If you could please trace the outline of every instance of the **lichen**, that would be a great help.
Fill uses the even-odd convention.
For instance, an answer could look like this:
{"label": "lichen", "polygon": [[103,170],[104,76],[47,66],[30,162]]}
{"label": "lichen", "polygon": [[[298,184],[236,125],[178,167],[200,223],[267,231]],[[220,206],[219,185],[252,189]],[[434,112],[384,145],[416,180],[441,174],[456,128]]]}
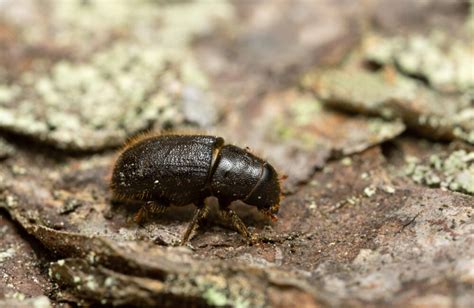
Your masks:
{"label": "lichen", "polygon": [[[52,45],[65,46],[72,46],[79,49],[84,53],[89,53],[115,36],[136,38],[142,41],[155,41],[162,46],[171,46],[177,48],[185,48],[195,34],[209,32],[216,19],[232,19],[234,14],[233,7],[226,1],[212,3],[212,10],[209,3],[198,1],[189,1],[166,3],[161,3],[156,1],[140,0],[133,1],[121,0],[109,1],[105,0],[85,1],[78,0],[62,1],[50,1],[41,4],[48,9],[46,22],[39,23],[34,27],[25,27],[24,33],[26,44],[42,44],[46,36]],[[14,23],[16,15],[6,13],[6,17]],[[80,42],[92,42],[92,44],[80,44]],[[41,7],[36,9],[41,12]]]}
{"label": "lichen", "polygon": [[16,292],[12,294],[11,297],[20,301],[24,301],[26,299],[26,295],[24,293],[18,292]]}
{"label": "lichen", "polygon": [[14,147],[12,146],[8,143],[2,138],[0,138],[0,160],[7,158],[11,156],[15,153]]}
{"label": "lichen", "polygon": [[405,170],[406,174],[415,182],[432,187],[439,187],[472,195],[474,195],[474,152],[468,152],[464,150],[459,150],[447,155],[431,155],[427,164],[422,164],[419,160],[411,158],[407,159],[407,164]]}
{"label": "lichen", "polygon": [[[385,119],[400,119],[407,126],[428,137],[435,139],[453,139],[457,138],[472,143],[474,139],[474,113],[468,96],[462,95],[443,95],[423,86],[420,82],[406,77],[391,69],[385,71],[373,73],[359,69],[348,68],[347,70],[328,70],[310,73],[303,80],[304,86],[313,91],[324,104],[340,109],[352,111],[369,115],[376,115]],[[372,122],[370,126],[372,130],[378,130],[378,122]],[[382,133],[391,133],[382,131]]]}
{"label": "lichen", "polygon": [[345,166],[351,166],[352,164],[352,159],[350,157],[346,157],[341,160],[341,164]]}
{"label": "lichen", "polygon": [[52,307],[49,299],[45,296],[38,296],[40,297],[33,298],[31,299],[33,308],[48,308]]}
{"label": "lichen", "polygon": [[185,86],[180,80],[180,70],[168,70],[166,64],[171,61],[177,63],[185,63],[193,60],[182,55],[168,54],[160,48],[151,46],[147,47],[121,43],[113,46],[109,49],[94,56],[89,63],[75,64],[67,62],[58,62],[51,70],[51,76],[24,77],[21,81],[24,87],[30,89],[30,96],[14,102],[0,104],[0,126],[50,142],[62,148],[81,149],[91,149],[119,145],[130,135],[147,128],[152,124],[159,127],[169,123],[178,124],[184,120],[180,112],[180,102],[181,88]]}
{"label": "lichen", "polygon": [[469,3],[469,15],[466,22],[466,27],[468,35],[474,35],[474,1],[472,0],[470,0]]}
{"label": "lichen", "polygon": [[4,251],[0,252],[0,263],[4,262],[4,261],[9,259],[13,257],[15,257],[14,256],[16,252],[14,248],[10,248]]}
{"label": "lichen", "polygon": [[68,196],[64,202],[63,206],[58,209],[58,213],[61,214],[68,214],[75,211],[78,208],[83,205],[83,202],[80,200],[75,198],[69,197]]}
{"label": "lichen", "polygon": [[396,192],[396,189],[393,187],[389,185],[384,185],[382,188],[386,193],[393,194]]}
{"label": "lichen", "polygon": [[309,131],[301,128],[310,124],[320,115],[321,107],[321,103],[310,96],[302,95],[295,98],[295,100],[289,107],[285,114],[281,113],[276,116],[271,125],[272,129],[270,138],[276,139],[280,141],[297,141],[306,149],[314,148],[318,143],[314,135]]}
{"label": "lichen", "polygon": [[184,294],[189,295],[194,294],[205,299],[209,305],[218,306],[259,307],[263,307],[265,302],[265,296],[252,291],[252,286],[248,285],[248,281],[242,277],[234,276],[227,280],[223,274],[215,274],[190,273],[184,277],[174,275],[169,275],[166,282],[170,287],[172,292],[176,294]]}
{"label": "lichen", "polygon": [[[209,31],[217,18],[231,18],[233,13],[231,5],[225,2],[213,4],[211,11],[207,3],[195,2],[161,5],[148,1],[133,2],[121,1],[67,1],[50,3],[51,10],[47,20],[48,26],[29,27],[21,32],[28,44],[41,44],[46,41],[55,46],[72,46],[76,49],[73,57],[64,58],[60,57],[47,66],[34,62],[31,70],[15,77],[12,82],[0,79],[0,127],[17,133],[29,135],[63,149],[80,150],[96,150],[121,144],[131,135],[143,130],[181,125],[185,121],[204,126],[210,126],[217,118],[213,97],[210,92],[208,79],[189,50],[189,45],[196,34]],[[203,123],[202,114],[194,115],[203,109],[207,117]],[[109,37],[112,33],[121,34],[114,37]],[[77,42],[90,42],[79,46]]]}
{"label": "lichen", "polygon": [[302,96],[295,101],[291,104],[290,109],[291,114],[294,119],[296,125],[304,126],[309,124],[313,121],[315,116],[320,113],[322,108],[321,103],[313,98],[306,96]]}
{"label": "lichen", "polygon": [[0,85],[0,103],[5,103],[13,100],[18,96],[19,92],[19,88],[14,86]]}
{"label": "lichen", "polygon": [[364,189],[364,195],[369,198],[375,195],[377,190],[376,191],[376,187],[372,186],[369,186]]}
{"label": "lichen", "polygon": [[203,297],[207,302],[209,305],[216,306],[223,306],[228,305],[228,300],[225,294],[216,289],[212,288],[208,288],[203,294]]}
{"label": "lichen", "polygon": [[98,288],[98,284],[94,277],[95,276],[89,275],[86,278],[86,284],[87,288],[94,291],[95,290]]}
{"label": "lichen", "polygon": [[375,143],[392,138],[400,134],[406,127],[399,121],[384,120],[377,118],[372,118],[367,121],[360,119],[352,118],[348,119],[341,115],[327,108],[324,108],[320,100],[312,96],[309,92],[294,92],[284,94],[287,105],[281,112],[276,112],[267,125],[266,133],[268,139],[277,142],[283,142],[308,151],[313,151],[315,148],[320,149],[332,149],[345,155],[360,151]]}
{"label": "lichen", "polygon": [[7,208],[14,208],[18,205],[18,201],[16,197],[12,195],[7,195],[5,198],[5,204]]}
{"label": "lichen", "polygon": [[474,55],[469,44],[460,40],[454,40],[446,34],[441,32],[434,32],[428,36],[423,36],[417,35],[405,37],[399,37],[384,39],[377,37],[372,37],[367,40],[365,46],[365,51],[367,59],[382,64],[388,64],[395,65],[403,72],[409,75],[422,76],[428,80],[431,86],[439,90],[447,92],[451,92],[455,91],[474,94],[474,71],[472,67],[474,60]]}
{"label": "lichen", "polygon": [[398,135],[400,132],[400,127],[403,127],[404,130],[404,125],[399,121],[394,121],[391,123],[382,119],[376,118],[371,118],[367,120],[368,124],[368,128],[370,132],[378,136],[382,139],[389,139],[393,136]]}
{"label": "lichen", "polygon": [[104,282],[104,286],[108,288],[112,287],[115,283],[116,283],[115,278],[111,277],[107,277]]}

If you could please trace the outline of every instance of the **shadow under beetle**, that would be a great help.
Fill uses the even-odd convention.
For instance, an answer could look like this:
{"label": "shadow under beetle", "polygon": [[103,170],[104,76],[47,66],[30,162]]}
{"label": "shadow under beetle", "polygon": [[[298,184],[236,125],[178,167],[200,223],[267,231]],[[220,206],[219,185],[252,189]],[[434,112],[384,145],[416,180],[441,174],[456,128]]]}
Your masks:
{"label": "shadow under beetle", "polygon": [[201,135],[158,135],[140,138],[128,144],[119,156],[114,167],[110,186],[116,199],[138,200],[147,202],[134,218],[140,221],[143,213],[152,210],[162,210],[171,205],[183,206],[192,203],[197,207],[192,219],[181,240],[182,245],[186,243],[199,221],[207,217],[208,209],[204,200],[211,195],[219,199],[219,212],[225,218],[229,219],[238,232],[249,241],[253,242],[254,238],[236,213],[229,208],[230,203],[238,199],[253,206],[274,220],[279,208],[281,189],[277,172],[269,163],[247,151],[234,145],[224,144],[224,139],[220,137]]}

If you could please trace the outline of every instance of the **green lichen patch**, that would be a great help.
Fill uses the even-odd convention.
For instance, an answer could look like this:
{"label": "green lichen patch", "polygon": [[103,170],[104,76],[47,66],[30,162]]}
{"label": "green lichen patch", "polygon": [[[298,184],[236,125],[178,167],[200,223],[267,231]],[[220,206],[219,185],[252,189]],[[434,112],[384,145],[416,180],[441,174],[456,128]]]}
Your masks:
{"label": "green lichen patch", "polygon": [[0,127],[31,136],[55,144],[62,148],[77,149],[86,149],[117,145],[131,132],[145,128],[147,116],[153,118],[160,116],[160,108],[171,104],[157,90],[156,78],[164,73],[163,58],[160,54],[152,50],[144,51],[138,47],[122,46],[118,45],[106,52],[97,54],[90,63],[77,65],[61,61],[53,67],[49,76],[23,76],[22,87],[28,89],[26,97],[17,97],[2,104],[0,110]]}
{"label": "green lichen patch", "polygon": [[78,64],[60,62],[53,66],[49,75],[24,75],[20,82],[24,92],[12,91],[11,97],[0,102],[0,127],[21,134],[25,134],[63,149],[80,150],[92,150],[119,145],[129,136],[139,131],[153,127],[158,128],[171,125],[178,125],[186,119],[182,111],[183,93],[189,88],[206,93],[207,79],[199,70],[195,62],[186,56],[168,52],[155,46],[143,46],[125,43],[119,43],[104,51],[96,54],[89,62]]}
{"label": "green lichen patch", "polygon": [[458,40],[454,40],[443,33],[436,32],[429,36],[418,36],[398,37],[386,39],[373,36],[366,40],[365,48],[366,58],[371,61],[384,65],[389,64],[396,65],[403,73],[414,76],[420,76],[426,79],[433,88],[445,92],[450,92],[469,93],[474,96],[474,54],[471,42]]}
{"label": "green lichen patch", "polygon": [[346,155],[361,151],[373,145],[395,137],[401,133],[405,128],[403,124],[398,121],[393,121],[374,118],[368,119],[364,117],[352,117],[331,111],[324,107],[320,100],[316,99],[310,95],[302,93],[292,98],[287,96],[287,108],[280,113],[275,115],[274,119],[268,127],[268,135],[273,140],[295,143],[299,143],[301,147],[308,150],[313,149],[326,149]]}
{"label": "green lichen patch", "polygon": [[8,259],[13,258],[15,255],[15,250],[14,248],[10,248],[3,251],[0,251],[0,264],[4,261]]}
{"label": "green lichen patch", "polygon": [[[14,218],[25,224],[27,231],[38,235],[41,242],[55,253],[67,257],[81,257],[81,259],[64,259],[51,263],[48,273],[49,277],[63,288],[64,292],[56,293],[55,298],[60,300],[69,294],[86,302],[107,305],[131,305],[158,306],[169,302],[187,304],[199,302],[203,304],[214,305],[226,304],[243,307],[262,307],[268,299],[264,292],[266,285],[271,283],[265,274],[254,268],[243,266],[229,266],[224,262],[217,261],[204,262],[192,256],[189,249],[175,247],[170,249],[135,241],[126,241],[119,244],[108,236],[86,235],[50,229],[46,227],[29,225],[33,220],[24,220],[18,216]],[[0,251],[0,262],[12,257],[12,251]],[[108,268],[103,264],[116,264]],[[104,224],[98,223],[99,229]]]}
{"label": "green lichen patch", "polygon": [[23,307],[44,308],[48,308],[55,307],[51,303],[50,299],[45,296],[39,296],[31,298],[26,298],[25,294],[18,292],[11,294],[7,294],[6,298],[3,300],[0,299],[0,307]]}
{"label": "green lichen patch", "polygon": [[388,119],[400,118],[408,127],[429,138],[450,140],[460,139],[474,144],[474,113],[468,97],[459,95],[442,95],[424,87],[421,83],[403,76],[392,69],[388,69],[378,73],[373,73],[359,69],[349,68],[345,70],[328,70],[314,72],[306,76],[303,82],[305,86],[313,90],[320,99],[326,104],[336,108],[371,115],[375,115]]}
{"label": "green lichen patch", "polygon": [[[190,51],[193,38],[197,35],[210,32],[217,19],[232,18],[233,13],[231,5],[225,2],[210,5],[203,2],[186,2],[174,4],[162,4],[146,1],[47,1],[41,8],[32,3],[34,18],[19,23],[9,12],[1,12],[0,17],[19,28],[17,40],[8,41],[8,49],[14,50],[28,46],[33,50],[47,50],[45,58],[26,52],[21,52],[21,60],[8,58],[12,52],[0,53],[0,58],[11,64],[8,70],[18,72],[10,77],[0,72],[0,127],[67,150],[94,150],[120,145],[131,135],[144,130],[178,126],[184,123],[207,127],[213,124],[217,116],[208,80]],[[66,50],[67,56],[53,56],[53,50]],[[25,66],[24,61],[28,64],[27,70],[13,68]],[[46,49],[44,42],[49,44]]]}
{"label": "green lichen patch", "polygon": [[362,151],[370,146],[393,138],[403,132],[406,127],[399,121],[392,121],[375,118],[357,117],[350,117],[324,108],[320,101],[306,94],[301,94],[288,101],[288,108],[275,116],[268,128],[268,134],[272,140],[288,142],[293,144],[297,143],[303,148],[308,150],[317,149],[329,149],[334,152],[337,152],[343,155],[347,155]]}
{"label": "green lichen patch", "polygon": [[407,160],[407,164],[405,170],[406,174],[415,182],[432,187],[439,187],[472,195],[474,195],[474,152],[470,152],[465,150],[460,150],[450,153],[452,154],[438,155],[434,154],[429,157],[428,163],[422,163],[417,159],[410,156]]}
{"label": "green lichen patch", "polygon": [[[70,258],[50,263],[49,276],[60,285],[66,288],[67,292],[90,303],[98,303],[112,305],[168,306],[169,301],[173,301],[174,305],[185,306],[190,303],[213,306],[252,307],[263,307],[274,301],[265,291],[271,288],[278,288],[278,280],[285,276],[283,272],[259,269],[238,264],[228,265],[215,260],[204,262],[194,259],[185,268],[180,268],[176,260],[165,256],[164,263],[161,267],[166,268],[166,278],[126,275],[100,265],[92,264],[80,259]],[[301,281],[295,283],[295,275],[286,275],[289,281],[278,291],[285,293],[308,288],[307,284]],[[166,252],[180,258],[180,252],[178,248],[171,248]],[[309,297],[313,297],[312,293]]]}

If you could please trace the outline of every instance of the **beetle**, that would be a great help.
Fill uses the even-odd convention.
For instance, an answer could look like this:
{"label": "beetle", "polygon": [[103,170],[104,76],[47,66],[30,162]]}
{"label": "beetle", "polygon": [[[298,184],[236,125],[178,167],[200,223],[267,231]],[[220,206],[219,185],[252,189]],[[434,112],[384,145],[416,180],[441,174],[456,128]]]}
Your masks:
{"label": "beetle", "polygon": [[256,241],[237,214],[229,206],[234,200],[240,200],[254,207],[275,221],[281,198],[281,188],[278,174],[271,164],[242,148],[224,142],[224,138],[207,135],[198,135],[172,134],[170,135],[153,135],[141,137],[127,144],[116,160],[113,170],[110,185],[114,199],[145,201],[145,206],[136,214],[136,220],[140,220],[143,213],[151,209],[165,210],[169,205],[183,206],[193,203],[196,207],[193,217],[181,239],[181,245],[185,245],[198,223],[207,216],[208,210],[205,199],[211,196],[217,197],[219,204],[219,213],[225,218],[229,219],[236,230],[250,242]]}

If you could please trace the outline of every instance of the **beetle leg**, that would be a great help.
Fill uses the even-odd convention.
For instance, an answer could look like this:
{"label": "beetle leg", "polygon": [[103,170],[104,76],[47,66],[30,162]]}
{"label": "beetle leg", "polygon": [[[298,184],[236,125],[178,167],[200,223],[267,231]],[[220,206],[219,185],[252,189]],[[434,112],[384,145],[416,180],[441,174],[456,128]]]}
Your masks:
{"label": "beetle leg", "polygon": [[148,216],[148,210],[146,204],[142,206],[134,216],[133,221],[138,224],[140,225]]}
{"label": "beetle leg", "polygon": [[148,207],[148,212],[155,214],[156,213],[162,213],[166,210],[168,206],[162,203],[154,201],[147,201],[145,205],[146,206]]}
{"label": "beetle leg", "polygon": [[231,222],[234,227],[245,239],[251,243],[254,243],[256,240],[254,236],[249,232],[246,226],[239,216],[232,210],[228,208],[224,208],[220,210],[221,215],[225,218],[230,219]]}
{"label": "beetle leg", "polygon": [[199,222],[200,221],[205,218],[208,214],[208,208],[204,201],[198,203],[202,206],[198,206],[194,214],[192,219],[187,228],[183,236],[180,245],[185,245],[188,241],[191,234],[194,230]]}
{"label": "beetle leg", "polygon": [[133,220],[138,224],[140,224],[144,221],[147,220],[150,214],[159,213],[161,213],[165,211],[167,207],[167,205],[154,201],[147,201],[139,210],[135,215]]}

